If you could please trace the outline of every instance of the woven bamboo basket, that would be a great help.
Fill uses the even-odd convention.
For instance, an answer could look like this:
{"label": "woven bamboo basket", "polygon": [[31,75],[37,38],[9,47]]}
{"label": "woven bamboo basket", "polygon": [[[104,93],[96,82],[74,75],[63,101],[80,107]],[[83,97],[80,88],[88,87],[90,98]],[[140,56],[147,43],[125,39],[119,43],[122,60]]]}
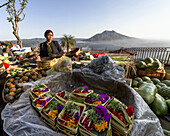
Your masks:
{"label": "woven bamboo basket", "polygon": [[[63,110],[62,110],[58,116],[57,122],[58,126],[58,127],[60,130],[63,129],[72,133],[73,134],[77,134],[78,132],[78,124],[76,125],[69,122],[66,123],[68,123],[72,125],[73,126],[75,127],[73,128],[71,128],[67,126],[60,123],[60,121],[66,122],[64,119],[63,121],[61,114],[64,114],[65,111],[67,106],[65,106]],[[83,113],[86,108],[86,105],[79,103],[75,102],[68,100],[70,101],[67,101],[66,105],[67,105],[72,102],[75,104],[80,107],[81,106],[85,107],[84,108],[82,112]],[[82,114],[81,115],[79,119],[81,118]]]}

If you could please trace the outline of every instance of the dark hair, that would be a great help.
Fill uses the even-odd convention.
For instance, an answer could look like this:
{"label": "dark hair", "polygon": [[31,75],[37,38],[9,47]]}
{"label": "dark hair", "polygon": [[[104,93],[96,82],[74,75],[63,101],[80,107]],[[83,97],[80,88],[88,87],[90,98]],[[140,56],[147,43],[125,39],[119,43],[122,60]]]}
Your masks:
{"label": "dark hair", "polygon": [[44,34],[45,38],[49,33],[51,33],[53,34],[52,30],[46,30]]}

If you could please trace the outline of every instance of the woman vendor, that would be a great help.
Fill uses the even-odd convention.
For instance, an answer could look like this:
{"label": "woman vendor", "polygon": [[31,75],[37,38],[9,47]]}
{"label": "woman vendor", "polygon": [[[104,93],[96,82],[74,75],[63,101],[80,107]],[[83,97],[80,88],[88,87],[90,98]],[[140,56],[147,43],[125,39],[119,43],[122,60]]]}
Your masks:
{"label": "woman vendor", "polygon": [[53,32],[50,30],[46,30],[45,34],[44,35],[46,39],[46,42],[40,44],[40,48],[39,46],[40,52],[40,56],[41,58],[46,57],[53,58],[60,57],[63,53],[63,51],[60,46],[58,42],[56,41],[52,41],[53,37]]}

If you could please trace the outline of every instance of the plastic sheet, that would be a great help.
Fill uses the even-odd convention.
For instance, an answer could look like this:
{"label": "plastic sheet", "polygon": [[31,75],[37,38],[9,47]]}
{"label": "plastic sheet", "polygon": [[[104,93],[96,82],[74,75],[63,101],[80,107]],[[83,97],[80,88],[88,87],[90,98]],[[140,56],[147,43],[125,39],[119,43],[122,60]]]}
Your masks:
{"label": "plastic sheet", "polygon": [[12,104],[8,104],[2,112],[2,118],[4,122],[3,127],[4,125],[4,131],[10,136],[35,136],[39,135],[44,136],[61,136],[65,135],[54,131],[44,123],[43,123],[38,114],[31,105],[29,95],[30,88],[37,84],[42,83],[46,84],[51,90],[54,93],[64,89],[71,91],[75,88],[71,88],[70,85],[77,87],[83,83],[92,89],[97,93],[106,93],[109,95],[114,96],[124,103],[128,106],[133,106],[135,111],[135,115],[134,124],[133,128],[130,134],[132,136],[163,136],[163,132],[159,120],[155,115],[150,109],[149,107],[141,97],[135,90],[121,82],[115,80],[110,78],[104,78],[94,73],[84,73],[79,70],[76,70],[71,73],[60,73],[54,72],[52,76],[48,76],[37,81],[23,84],[25,91],[21,96],[18,101],[17,101]]}

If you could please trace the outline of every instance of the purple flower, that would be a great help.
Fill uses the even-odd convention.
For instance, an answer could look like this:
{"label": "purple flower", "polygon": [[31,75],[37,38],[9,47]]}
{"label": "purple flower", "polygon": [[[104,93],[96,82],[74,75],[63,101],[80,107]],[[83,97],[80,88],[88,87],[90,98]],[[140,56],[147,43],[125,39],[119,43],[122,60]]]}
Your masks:
{"label": "purple flower", "polygon": [[100,98],[99,100],[103,102],[101,103],[104,103],[110,98],[106,95],[108,94],[99,94]]}
{"label": "purple flower", "polygon": [[89,92],[89,88],[88,90],[87,86],[83,85],[85,86],[81,86],[85,88],[84,89],[82,92]]}
{"label": "purple flower", "polygon": [[108,122],[112,117],[110,113],[109,115],[107,109],[103,106],[102,105],[98,105],[96,108],[97,113],[99,117],[100,120],[103,116],[106,122],[107,121]]}
{"label": "purple flower", "polygon": [[58,111],[61,111],[63,109],[63,105],[59,104],[57,108]]}
{"label": "purple flower", "polygon": [[43,100],[42,105],[45,105],[45,101],[44,102]]}
{"label": "purple flower", "polygon": [[53,98],[51,97],[45,100],[47,102]]}
{"label": "purple flower", "polygon": [[43,92],[47,92],[48,90],[48,89],[47,87],[44,91],[43,89]]}
{"label": "purple flower", "polygon": [[77,113],[79,112],[75,113],[74,118],[77,119],[79,118],[79,113]]}

